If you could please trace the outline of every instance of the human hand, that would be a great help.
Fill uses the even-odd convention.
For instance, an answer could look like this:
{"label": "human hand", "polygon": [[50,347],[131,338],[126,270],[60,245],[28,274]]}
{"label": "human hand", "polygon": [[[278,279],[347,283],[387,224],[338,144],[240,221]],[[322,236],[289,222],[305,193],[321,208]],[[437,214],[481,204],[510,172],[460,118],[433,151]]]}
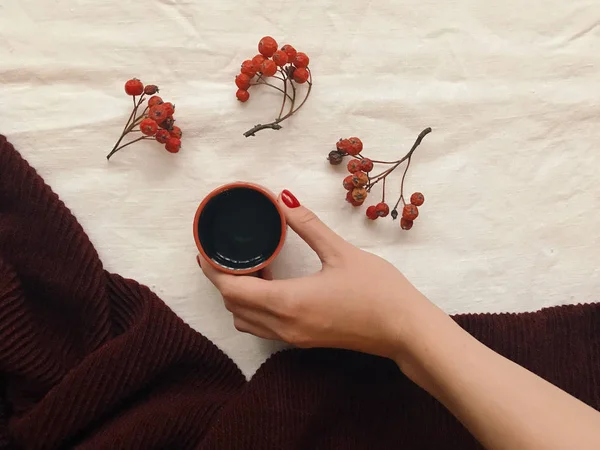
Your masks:
{"label": "human hand", "polygon": [[392,265],[380,257],[354,247],[326,226],[309,210],[290,200],[289,191],[284,191],[278,199],[289,225],[318,255],[322,263],[322,269],[311,276],[284,280],[273,280],[268,270],[261,278],[250,276],[236,276],[219,272],[198,255],[198,261],[204,273],[222,294],[226,308],[233,314],[236,329],[267,339],[281,340],[302,347],[329,347],[350,349],[397,359],[415,337],[420,321],[427,320],[428,313],[437,309]]}

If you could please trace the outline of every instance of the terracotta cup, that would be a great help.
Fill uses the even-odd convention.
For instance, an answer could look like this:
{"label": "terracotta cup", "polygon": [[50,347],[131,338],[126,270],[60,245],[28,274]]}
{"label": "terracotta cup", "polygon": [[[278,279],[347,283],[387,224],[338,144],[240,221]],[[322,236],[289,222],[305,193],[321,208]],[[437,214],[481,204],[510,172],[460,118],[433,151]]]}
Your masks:
{"label": "terracotta cup", "polygon": [[255,184],[243,182],[234,182],[217,188],[205,197],[198,207],[194,218],[193,231],[195,241],[199,251],[206,261],[219,270],[230,274],[243,275],[256,272],[272,263],[279,253],[284,243],[287,231],[287,225],[283,212],[277,202],[276,196],[266,188]]}

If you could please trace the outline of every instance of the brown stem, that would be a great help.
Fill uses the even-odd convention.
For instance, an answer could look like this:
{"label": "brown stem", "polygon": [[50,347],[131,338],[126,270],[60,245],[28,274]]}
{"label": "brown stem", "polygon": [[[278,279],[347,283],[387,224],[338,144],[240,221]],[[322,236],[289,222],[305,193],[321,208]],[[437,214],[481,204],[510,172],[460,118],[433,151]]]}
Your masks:
{"label": "brown stem", "polygon": [[255,136],[255,133],[264,129],[269,129],[278,130],[282,128],[279,124],[281,120],[279,119],[267,124],[258,124],[256,125],[252,128],[244,133],[245,138],[246,137]]}
{"label": "brown stem", "polygon": [[[276,86],[266,82],[264,81],[260,81],[262,82],[258,82],[251,84],[251,86],[264,85],[266,85],[279,91],[285,94],[284,90]],[[287,95],[289,100],[290,100],[291,102],[292,98],[288,93]]]}
{"label": "brown stem", "polygon": [[107,156],[107,160],[109,160],[112,155],[122,149],[132,144],[141,140],[148,139],[153,139],[152,137],[146,136],[142,136],[127,143],[119,147],[112,150]]}
{"label": "brown stem", "polygon": [[382,198],[382,203],[385,203],[385,195],[386,183],[386,179],[383,180],[383,185],[382,189],[383,193]]}
{"label": "brown stem", "polygon": [[[111,155],[118,151],[118,147],[126,135],[132,130],[135,125],[137,111],[139,107],[144,100],[144,95],[143,92],[138,101],[135,100],[135,96],[132,97],[134,106],[132,111],[124,128],[120,137],[116,143],[112,150],[107,157],[109,160]],[[143,113],[145,114],[146,109]]]}
{"label": "brown stem", "polygon": [[284,109],[288,95],[287,92],[287,81],[288,79],[283,69],[279,69],[281,72],[283,77],[284,93],[283,99],[280,111],[278,116],[278,120],[281,119]]}

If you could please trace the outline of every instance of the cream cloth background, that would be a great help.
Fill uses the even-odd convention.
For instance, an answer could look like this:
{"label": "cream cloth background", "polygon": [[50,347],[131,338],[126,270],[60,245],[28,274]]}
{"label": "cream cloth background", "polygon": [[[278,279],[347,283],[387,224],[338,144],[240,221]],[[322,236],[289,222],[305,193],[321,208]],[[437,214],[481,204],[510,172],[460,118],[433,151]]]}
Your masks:
{"label": "cream cloth background", "polygon": [[[149,285],[175,312],[228,353],[249,376],[278,345],[236,332],[216,290],[203,277],[196,264],[191,224],[197,204],[208,191],[225,182],[248,179],[278,191],[286,187],[348,241],[392,261],[423,292],[449,313],[526,311],[557,304],[595,301],[600,288],[599,213],[600,126],[599,105],[600,3],[592,0],[420,1],[179,1],[3,0],[0,5],[0,131],[9,138],[74,212],[98,249],[106,268]],[[324,158],[339,137],[361,136],[371,157],[394,159],[404,154],[423,127],[435,129],[415,155],[407,181],[408,191],[422,190],[427,199],[413,230],[403,233],[390,219],[367,224],[363,212],[344,203],[343,171],[331,168]],[[257,41],[266,34],[309,54],[315,81],[313,94],[303,110],[279,131],[266,130],[247,140],[241,133],[255,124],[274,119],[280,98],[265,87],[243,106],[236,101],[233,80],[243,60],[256,54]],[[130,111],[131,100],[123,92],[123,83],[132,76],[160,86],[163,97],[177,104],[177,122],[184,131],[183,150],[173,156],[151,141],[129,147],[108,163],[105,158],[118,136]],[[318,269],[318,261],[305,244],[292,234],[274,269],[279,277],[298,276]],[[389,185],[396,190],[399,176]]]}

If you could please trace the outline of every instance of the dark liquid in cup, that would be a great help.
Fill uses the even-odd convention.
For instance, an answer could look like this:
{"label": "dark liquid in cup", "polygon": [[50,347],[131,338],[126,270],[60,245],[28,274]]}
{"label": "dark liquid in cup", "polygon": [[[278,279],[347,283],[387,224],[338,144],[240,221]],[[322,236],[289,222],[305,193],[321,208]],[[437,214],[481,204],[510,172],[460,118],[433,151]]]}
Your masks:
{"label": "dark liquid in cup", "polygon": [[201,245],[208,257],[221,266],[232,269],[247,269],[255,267],[266,261],[276,250],[280,242],[282,231],[281,219],[277,209],[270,199],[256,190],[248,188],[232,188],[216,195],[208,201],[200,215],[198,223],[198,235]]}

